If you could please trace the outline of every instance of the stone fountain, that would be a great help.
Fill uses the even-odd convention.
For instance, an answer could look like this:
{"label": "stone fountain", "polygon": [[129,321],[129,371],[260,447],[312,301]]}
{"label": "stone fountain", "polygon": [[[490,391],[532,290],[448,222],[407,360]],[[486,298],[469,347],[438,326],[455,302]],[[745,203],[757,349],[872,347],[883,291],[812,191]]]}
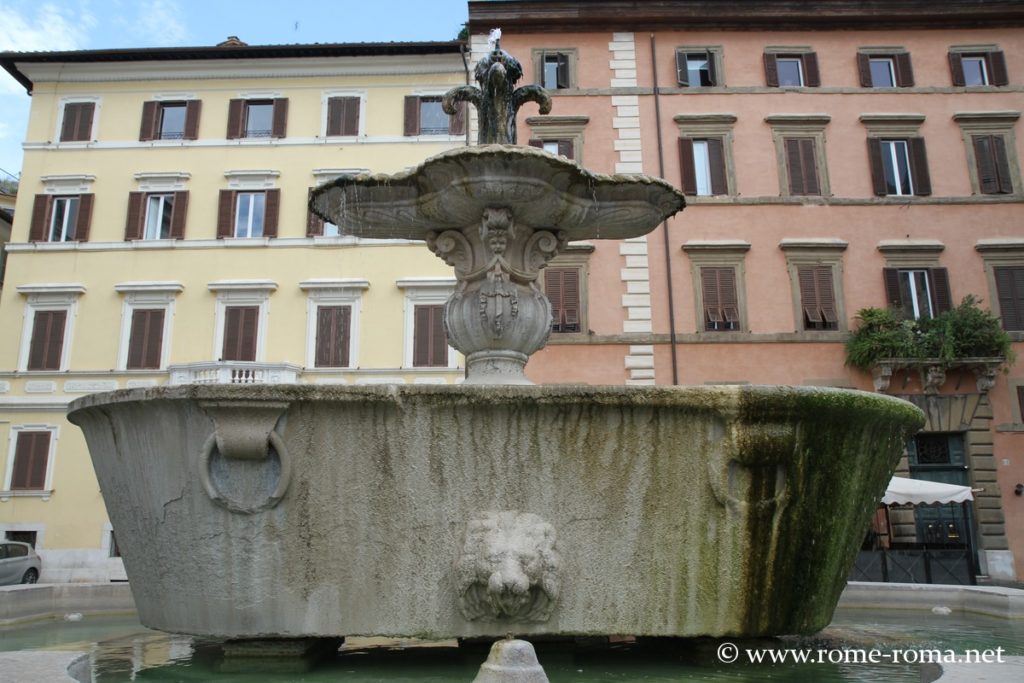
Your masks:
{"label": "stone fountain", "polygon": [[[539,150],[515,146],[515,109],[532,100],[546,113],[551,102],[537,86],[516,89],[520,65],[497,45],[475,70],[480,87],[463,86],[445,96],[445,109],[467,100],[480,108],[480,145],[439,154],[406,174],[345,176],[314,191],[310,207],[358,237],[419,239],[454,269],[458,286],[444,308],[447,338],[468,360],[465,384],[440,386],[199,385],[126,390],[83,397],[72,404],[69,419],[84,430],[144,625],[167,631],[235,639],[306,639],[366,635],[473,638],[518,635],[758,636],[811,633],[828,624],[863,533],[909,436],[924,423],[919,409],[893,398],[846,390],[769,386],[666,387],[532,386],[522,373],[529,355],[544,345],[550,329],[550,304],[536,281],[542,268],[572,240],[634,237],[647,233],[684,206],[682,194],[660,179],[599,175]],[[501,641],[494,650],[522,655],[521,646]]]}

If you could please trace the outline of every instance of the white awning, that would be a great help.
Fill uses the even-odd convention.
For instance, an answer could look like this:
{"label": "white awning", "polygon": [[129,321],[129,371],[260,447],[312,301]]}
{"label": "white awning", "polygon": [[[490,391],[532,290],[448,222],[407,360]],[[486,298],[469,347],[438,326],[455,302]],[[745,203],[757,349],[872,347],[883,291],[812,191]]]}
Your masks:
{"label": "white awning", "polygon": [[881,503],[885,505],[919,505],[961,503],[974,500],[971,487],[899,477],[892,477]]}

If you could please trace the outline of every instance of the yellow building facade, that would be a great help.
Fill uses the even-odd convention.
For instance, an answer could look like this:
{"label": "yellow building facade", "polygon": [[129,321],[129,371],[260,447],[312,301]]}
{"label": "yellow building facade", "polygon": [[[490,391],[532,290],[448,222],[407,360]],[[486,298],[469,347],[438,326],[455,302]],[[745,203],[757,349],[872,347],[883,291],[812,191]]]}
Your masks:
{"label": "yellow building facade", "polygon": [[68,402],[89,392],[186,383],[449,383],[461,380],[463,360],[445,344],[438,310],[455,283],[450,270],[417,242],[357,240],[308,214],[308,189],[348,172],[394,173],[467,141],[464,118],[440,112],[440,94],[467,81],[460,42],[287,46],[250,46],[231,40],[218,47],[0,54],[0,64],[33,95],[24,162],[0,301],[0,525],[6,537],[33,541],[43,559],[42,582],[123,580],[123,570],[82,434],[64,418]]}

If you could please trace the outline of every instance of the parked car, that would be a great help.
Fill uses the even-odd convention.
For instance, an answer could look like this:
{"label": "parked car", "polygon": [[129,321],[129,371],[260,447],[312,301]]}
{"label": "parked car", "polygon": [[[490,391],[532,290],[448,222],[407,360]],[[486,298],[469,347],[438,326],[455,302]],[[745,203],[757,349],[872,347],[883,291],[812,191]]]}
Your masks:
{"label": "parked car", "polygon": [[41,560],[30,544],[21,542],[5,541],[0,543],[0,585],[16,584],[20,583],[25,584],[36,583],[41,573]]}

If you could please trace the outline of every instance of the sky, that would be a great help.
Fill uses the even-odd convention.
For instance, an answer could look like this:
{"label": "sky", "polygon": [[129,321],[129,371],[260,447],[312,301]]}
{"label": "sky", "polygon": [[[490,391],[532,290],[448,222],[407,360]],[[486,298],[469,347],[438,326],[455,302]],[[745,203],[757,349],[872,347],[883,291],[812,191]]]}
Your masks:
{"label": "sky", "polygon": [[[0,51],[45,51],[178,46],[213,46],[233,34],[249,44],[328,43],[394,41],[434,41],[455,39],[467,17],[467,0],[185,0],[66,0],[43,2],[36,0],[0,0]],[[22,162],[22,143],[27,126],[30,100],[23,87],[0,68],[0,179],[19,175]]]}

